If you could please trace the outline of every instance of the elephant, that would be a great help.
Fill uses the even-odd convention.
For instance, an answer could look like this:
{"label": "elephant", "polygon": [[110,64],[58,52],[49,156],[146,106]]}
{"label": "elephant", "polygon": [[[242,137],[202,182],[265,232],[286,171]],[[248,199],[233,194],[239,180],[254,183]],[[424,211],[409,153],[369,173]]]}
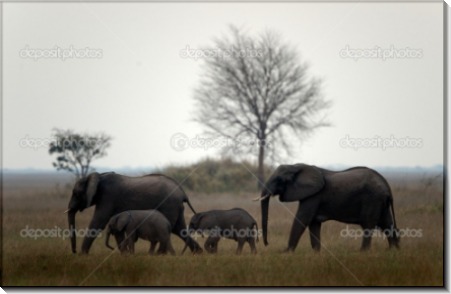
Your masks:
{"label": "elephant", "polygon": [[168,252],[175,256],[175,252],[172,246],[170,238],[172,228],[170,223],[163,214],[156,210],[133,210],[119,213],[112,217],[108,223],[105,244],[108,248],[115,250],[109,244],[110,235],[113,234],[118,242],[118,246],[121,253],[134,253],[134,245],[139,238],[150,241],[151,245],[149,252],[152,256],[154,254],[157,243],[160,243],[157,253],[160,254],[165,254]]}
{"label": "elephant", "polygon": [[91,246],[100,231],[104,229],[112,216],[124,211],[153,209],[157,210],[163,214],[171,224],[171,232],[177,235],[189,246],[191,251],[196,254],[203,251],[199,245],[189,236],[183,234],[186,227],[184,216],[184,203],[186,202],[192,211],[196,213],[182,187],[173,179],[167,176],[160,174],[151,174],[139,177],[129,177],[112,172],[106,173],[101,173],[94,172],[80,179],[75,183],[66,213],[68,213],[68,219],[72,252],[76,254],[75,216],[78,211],[82,212],[84,209],[95,205],[95,211],[89,226],[88,234],[85,236],[81,249],[82,254],[88,254]]}
{"label": "elephant", "polygon": [[[256,254],[256,250],[255,241],[258,240],[258,230],[257,223],[253,217],[246,211],[240,208],[235,208],[228,210],[214,210],[198,213],[193,216],[190,222],[188,229],[189,233],[196,232],[202,233],[209,230],[209,235],[204,245],[205,250],[209,253],[217,253],[218,243],[221,237],[232,239],[238,242],[236,253],[241,254],[245,242],[249,243],[252,253]],[[183,254],[187,247],[186,245],[181,254]],[[257,231],[253,231],[255,226]]]}
{"label": "elephant", "polygon": [[299,201],[299,206],[291,230],[288,245],[285,251],[290,252],[294,251],[305,229],[309,227],[311,245],[314,250],[319,251],[321,247],[320,236],[321,224],[328,220],[334,220],[345,223],[360,225],[369,234],[363,234],[363,239],[360,250],[368,250],[371,246],[371,236],[374,229],[379,228],[386,234],[390,248],[399,248],[399,233],[396,224],[391,188],[385,178],[376,171],[366,167],[355,167],[336,172],[313,166],[299,163],[292,165],[280,165],[269,178],[262,189],[261,197],[257,200],[261,201],[262,224],[264,245],[268,246],[267,233],[269,201],[270,197],[278,195],[281,202],[288,202]]}

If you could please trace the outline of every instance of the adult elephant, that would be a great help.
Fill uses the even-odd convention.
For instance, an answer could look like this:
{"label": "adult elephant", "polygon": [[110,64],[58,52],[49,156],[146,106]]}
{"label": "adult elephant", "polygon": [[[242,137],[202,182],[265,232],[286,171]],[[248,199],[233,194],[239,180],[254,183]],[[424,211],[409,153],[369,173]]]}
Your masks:
{"label": "adult elephant", "polygon": [[330,220],[359,225],[364,229],[363,239],[361,249],[365,250],[370,248],[372,231],[377,227],[383,230],[387,237],[390,247],[399,247],[399,234],[396,225],[391,189],[384,177],[374,170],[364,167],[356,167],[338,172],[328,170],[304,164],[296,164],[292,165],[280,165],[266,182],[261,194],[262,224],[264,244],[268,245],[267,238],[268,211],[270,196],[279,195],[280,201],[285,202],[299,201],[299,206],[291,230],[287,251],[294,251],[305,229],[309,227],[312,248],[319,251],[321,246],[320,239],[321,223]]}
{"label": "adult elephant", "polygon": [[183,203],[186,202],[194,213],[195,213],[185,193],[179,184],[172,178],[159,174],[152,174],[139,177],[130,177],[117,174],[112,172],[101,174],[94,172],[76,182],[72,194],[67,210],[72,252],[76,254],[75,216],[78,211],[82,211],[86,208],[95,205],[95,211],[89,227],[88,233],[85,237],[82,245],[81,252],[87,254],[92,244],[99,232],[103,230],[112,216],[124,211],[133,210],[141,210],[154,209],[159,211],[170,221],[172,232],[184,240],[194,254],[202,252],[202,248],[187,234],[183,234],[186,227],[184,216],[184,207]]}

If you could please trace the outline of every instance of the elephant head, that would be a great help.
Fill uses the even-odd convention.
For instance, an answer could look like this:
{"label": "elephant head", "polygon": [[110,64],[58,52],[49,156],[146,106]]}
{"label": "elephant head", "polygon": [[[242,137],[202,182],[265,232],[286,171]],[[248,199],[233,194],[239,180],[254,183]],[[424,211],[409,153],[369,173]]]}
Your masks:
{"label": "elephant head", "polygon": [[216,213],[213,211],[206,211],[208,212],[203,212],[195,214],[190,221],[188,229],[189,229],[191,233],[201,233],[206,230],[210,230],[215,229],[218,225],[218,219]]}
{"label": "elephant head", "polygon": [[130,222],[132,217],[130,213],[123,212],[114,216],[111,218],[107,227],[107,231],[106,235],[105,244],[108,248],[114,250],[114,249],[109,243],[109,239],[111,234],[116,234],[114,235],[122,234],[126,227]]}
{"label": "elephant head", "polygon": [[267,238],[267,228],[268,218],[269,200],[270,196],[280,195],[279,196],[280,201],[285,202],[300,201],[312,196],[320,191],[324,187],[325,183],[324,178],[320,170],[316,167],[303,164],[297,164],[293,165],[280,165],[266,182],[261,194],[262,225],[264,245],[268,245]]}
{"label": "elephant head", "polygon": [[75,224],[75,214],[79,211],[83,211],[84,209],[94,205],[98,184],[100,179],[100,175],[95,172],[86,177],[81,179],[76,182],[72,194],[72,196],[69,203],[67,212],[68,214],[68,221],[70,233],[72,252],[76,254],[76,247]]}
{"label": "elephant head", "polygon": [[197,230],[206,228],[205,227],[205,223],[204,225],[203,220],[206,215],[203,213],[197,213],[192,217],[188,228],[191,231],[189,232],[194,232]]}

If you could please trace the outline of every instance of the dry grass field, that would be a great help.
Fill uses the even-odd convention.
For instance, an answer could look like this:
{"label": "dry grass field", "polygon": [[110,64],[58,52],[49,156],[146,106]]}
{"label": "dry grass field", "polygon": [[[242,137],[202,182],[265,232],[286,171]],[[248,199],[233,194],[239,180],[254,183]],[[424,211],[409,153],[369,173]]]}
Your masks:
{"label": "dry grass field", "polygon": [[[288,236],[297,204],[284,204],[275,199],[270,202],[269,235],[269,246],[265,247],[262,241],[257,243],[258,255],[252,256],[247,244],[241,256],[234,255],[236,242],[228,240],[220,240],[218,255],[179,255],[184,244],[175,236],[171,237],[178,256],[147,256],[148,244],[140,239],[134,256],[123,256],[106,248],[103,237],[96,240],[89,255],[71,255],[69,240],[57,237],[35,239],[21,236],[22,229],[67,229],[67,220],[64,214],[70,195],[70,188],[65,186],[66,177],[42,175],[6,175],[4,177],[3,196],[3,286],[70,286],[74,285],[97,286],[329,286],[443,286],[443,183],[440,177],[427,183],[429,176],[415,175],[387,175],[393,191],[397,222],[400,229],[414,230],[416,237],[408,236],[401,238],[401,250],[388,250],[388,242],[381,237],[373,239],[373,246],[369,252],[359,252],[361,238],[344,238],[340,232],[348,225],[331,221],[323,224],[322,233],[323,248],[320,253],[314,253],[310,247],[308,232],[303,235],[295,253],[280,253],[287,246]],[[241,207],[249,211],[260,224],[260,204],[250,200],[258,195],[247,193],[230,194],[224,193],[200,194],[188,192],[192,204],[198,211]],[[77,215],[77,229],[86,228],[93,212],[92,207]],[[187,206],[184,213],[188,222],[192,213]],[[80,237],[77,241],[78,250],[82,241]],[[198,238],[202,246],[205,240]]]}

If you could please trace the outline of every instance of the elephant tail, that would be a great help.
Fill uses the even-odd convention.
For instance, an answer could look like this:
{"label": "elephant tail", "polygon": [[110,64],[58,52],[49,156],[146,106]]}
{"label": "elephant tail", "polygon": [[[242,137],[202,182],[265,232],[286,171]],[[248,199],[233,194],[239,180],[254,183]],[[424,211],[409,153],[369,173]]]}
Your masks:
{"label": "elephant tail", "polygon": [[169,177],[164,175],[159,175],[162,176],[163,176],[172,180],[177,183],[179,189],[183,192],[184,196],[184,202],[186,202],[194,214],[198,214],[197,213],[194,209],[190,202],[188,197],[186,193],[182,187],[181,184],[179,184],[173,179]]}
{"label": "elephant tail", "polygon": [[394,226],[395,230],[397,228],[395,214],[393,202],[393,197],[390,197],[389,200],[389,204],[391,208],[391,212],[393,217]]}
{"label": "elephant tail", "polygon": [[184,203],[185,201],[193,212],[194,214],[198,214],[197,213],[192,206],[188,198],[189,197],[185,197]]}

